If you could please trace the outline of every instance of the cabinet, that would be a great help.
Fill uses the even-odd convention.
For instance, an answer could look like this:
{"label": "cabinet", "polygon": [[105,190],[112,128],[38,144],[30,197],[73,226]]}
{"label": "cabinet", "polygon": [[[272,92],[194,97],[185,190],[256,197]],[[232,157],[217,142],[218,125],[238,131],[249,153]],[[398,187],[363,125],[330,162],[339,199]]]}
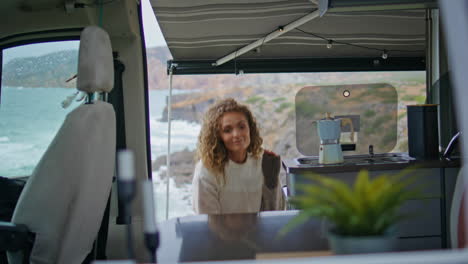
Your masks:
{"label": "cabinet", "polygon": [[[420,183],[424,185],[424,189],[423,196],[419,199],[407,201],[401,208],[401,212],[413,215],[414,216],[398,223],[396,227],[396,231],[399,238],[399,244],[400,250],[416,250],[445,248],[449,247],[449,227],[448,227],[450,211],[450,206],[454,188],[459,169],[457,168],[424,168],[416,169],[416,173],[420,174],[417,184]],[[311,183],[303,176],[308,172],[314,172],[313,168],[308,169],[296,170],[293,174],[288,169],[287,180],[291,196],[298,195],[298,190],[294,187],[298,184],[302,184]],[[323,168],[320,174],[342,180],[350,184],[354,182],[358,171],[336,172],[323,172]],[[379,170],[369,170],[370,177],[375,177],[383,173],[392,174],[400,172],[402,168],[394,169],[389,165],[387,169]]]}

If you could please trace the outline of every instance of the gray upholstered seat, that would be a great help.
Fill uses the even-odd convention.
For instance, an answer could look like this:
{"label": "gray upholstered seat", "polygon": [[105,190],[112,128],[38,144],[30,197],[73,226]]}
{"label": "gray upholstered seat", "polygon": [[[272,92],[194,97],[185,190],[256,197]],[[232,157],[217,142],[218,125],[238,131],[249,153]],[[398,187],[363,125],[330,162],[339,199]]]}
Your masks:
{"label": "gray upholstered seat", "polygon": [[[13,223],[26,225],[31,232],[35,233],[35,240],[30,257],[30,263],[80,264],[91,250],[100,226],[110,192],[115,164],[116,134],[115,112],[111,104],[99,100],[78,107],[68,114],[63,124],[33,172],[24,189],[16,206],[12,221]],[[91,26],[83,30],[80,41],[77,84],[78,89],[87,93],[102,92],[109,92],[113,87],[114,78],[112,52],[109,35],[99,27]],[[17,253],[9,253],[9,262],[14,263],[21,262],[21,256]]]}

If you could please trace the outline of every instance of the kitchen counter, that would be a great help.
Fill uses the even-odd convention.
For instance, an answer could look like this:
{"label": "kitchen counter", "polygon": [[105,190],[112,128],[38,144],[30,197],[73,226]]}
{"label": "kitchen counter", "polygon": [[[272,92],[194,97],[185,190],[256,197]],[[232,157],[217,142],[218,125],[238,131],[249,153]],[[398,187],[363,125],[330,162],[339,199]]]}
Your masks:
{"label": "kitchen counter", "polygon": [[[420,168],[459,168],[461,163],[459,158],[455,158],[450,160],[444,160],[440,159],[434,160],[416,160],[409,157],[404,153],[387,153],[389,154],[382,154],[387,156],[387,161],[383,162],[365,162],[366,156],[364,155],[359,156],[363,162],[355,161],[351,162],[347,162],[347,158],[355,160],[357,156],[345,156],[345,162],[340,164],[326,165],[319,164],[316,162],[311,162],[314,164],[300,164],[297,160],[304,158],[314,160],[318,160],[318,157],[301,157],[297,159],[286,159],[282,161],[284,168],[288,174],[302,173],[310,171],[317,173],[331,173],[354,172],[364,169],[371,171],[396,170],[400,170],[412,166],[417,166]],[[391,157],[401,157],[391,162]]]}
{"label": "kitchen counter", "polygon": [[[275,257],[279,255],[288,256],[299,256],[330,255],[329,247],[326,233],[327,225],[321,220],[314,217],[293,229],[280,238],[276,235],[298,213],[297,209],[288,211],[274,211],[244,214],[206,215],[197,215],[181,217],[165,221],[159,224],[160,239],[161,243],[157,251],[157,257],[158,263],[172,263],[202,261],[243,260]],[[412,229],[410,233],[403,231],[399,232],[397,251],[438,248],[441,246],[435,242],[436,238],[430,238],[423,247],[415,247],[411,234],[418,235]],[[405,226],[397,226],[398,230]],[[427,223],[421,223],[422,227]],[[415,228],[421,230],[420,226]]]}
{"label": "kitchen counter", "polygon": [[194,261],[230,260],[249,259],[255,259],[258,254],[304,252],[323,252],[329,250],[327,238],[323,232],[324,228],[322,221],[312,218],[304,224],[298,226],[282,237],[277,237],[278,231],[296,215],[299,211],[273,211],[248,214],[202,215],[187,216],[169,220],[164,222],[159,225],[161,243],[157,253],[158,263],[172,263]]}

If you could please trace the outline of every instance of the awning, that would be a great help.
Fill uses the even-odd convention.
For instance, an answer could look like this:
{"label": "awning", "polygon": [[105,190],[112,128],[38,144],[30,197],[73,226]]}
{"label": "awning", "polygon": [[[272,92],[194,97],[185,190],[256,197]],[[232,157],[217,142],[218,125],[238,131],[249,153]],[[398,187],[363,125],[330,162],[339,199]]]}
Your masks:
{"label": "awning", "polygon": [[[335,5],[340,8],[338,13],[333,11],[333,2],[330,2],[330,10],[322,17],[318,17],[262,45],[258,48],[237,57],[228,67],[234,67],[236,63],[255,61],[305,60],[327,62],[329,58],[335,66],[340,60],[344,62],[357,58],[366,64],[358,70],[370,70],[376,66],[376,60],[382,61],[383,52],[388,54],[388,59],[377,65],[394,64],[393,59],[406,62],[396,66],[396,70],[415,69],[424,69],[424,64],[426,41],[426,11],[422,9],[401,10],[396,8],[382,8],[387,10],[355,11],[346,11],[347,7],[335,0]],[[224,0],[195,0],[191,1],[155,0],[152,5],[161,29],[175,62],[183,64],[192,71],[184,73],[197,73],[197,67],[202,64],[202,73],[219,72],[220,68],[209,66],[216,60],[231,53],[308,14],[318,9],[317,1],[297,0],[253,0],[228,1]],[[346,0],[348,5],[360,1]],[[175,73],[184,74],[176,69]],[[354,6],[348,10],[357,10]],[[385,2],[402,2],[394,0]],[[331,44],[331,48],[327,48],[327,44]],[[414,65],[408,65],[409,60]],[[373,1],[361,1],[368,3]]]}

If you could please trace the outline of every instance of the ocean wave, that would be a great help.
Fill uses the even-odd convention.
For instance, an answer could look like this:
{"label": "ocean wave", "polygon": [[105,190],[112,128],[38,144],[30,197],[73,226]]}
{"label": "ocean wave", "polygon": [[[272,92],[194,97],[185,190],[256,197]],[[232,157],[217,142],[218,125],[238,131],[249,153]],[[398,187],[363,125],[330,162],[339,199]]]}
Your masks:
{"label": "ocean wave", "polygon": [[[197,137],[201,128],[201,125],[197,123],[178,120],[171,121],[171,136],[176,136],[180,135],[185,136],[193,136]],[[168,123],[159,121],[151,118],[150,125],[151,129],[155,134],[160,135],[166,137],[167,133]]]}
{"label": "ocean wave", "polygon": [[[191,138],[187,137],[171,137],[171,149],[175,147],[190,148],[196,145],[197,139],[196,137]],[[155,148],[160,148],[167,149],[167,143],[168,141],[166,137],[162,138],[157,136],[153,136],[149,139],[151,139],[151,146]]]}
{"label": "ocean wave", "polygon": [[[178,187],[175,183],[175,181],[171,178],[169,182],[169,218],[180,217],[194,214],[192,205],[191,192],[192,188],[191,185],[185,184]],[[154,197],[156,204],[156,216],[157,222],[165,221],[166,209],[166,195],[167,181],[161,177],[161,173],[165,172],[162,168],[158,171],[154,171],[152,174],[154,193]]]}
{"label": "ocean wave", "polygon": [[34,143],[20,143],[16,142],[0,141],[0,143],[3,143],[2,146],[0,153],[3,155],[12,154],[17,155],[15,154],[19,154],[23,155],[27,153],[30,154],[32,153],[30,152],[45,151],[45,149],[38,148]]}
{"label": "ocean wave", "polygon": [[0,150],[0,157],[2,157],[2,166],[0,166],[0,175],[5,176],[10,176],[29,175],[39,161],[42,155],[45,150],[37,147],[33,144],[22,143],[0,142],[1,147]]}
{"label": "ocean wave", "polygon": [[9,142],[10,140],[8,137],[4,136],[2,137],[0,137],[0,143]]}
{"label": "ocean wave", "polygon": [[[174,152],[181,151],[186,149],[191,151],[195,149],[199,132],[201,128],[200,124],[183,121],[173,121],[171,129],[171,151]],[[168,134],[166,122],[162,122],[152,119],[151,122],[151,134],[150,138],[151,142],[151,152],[153,160],[160,156],[167,154],[167,138]]]}

